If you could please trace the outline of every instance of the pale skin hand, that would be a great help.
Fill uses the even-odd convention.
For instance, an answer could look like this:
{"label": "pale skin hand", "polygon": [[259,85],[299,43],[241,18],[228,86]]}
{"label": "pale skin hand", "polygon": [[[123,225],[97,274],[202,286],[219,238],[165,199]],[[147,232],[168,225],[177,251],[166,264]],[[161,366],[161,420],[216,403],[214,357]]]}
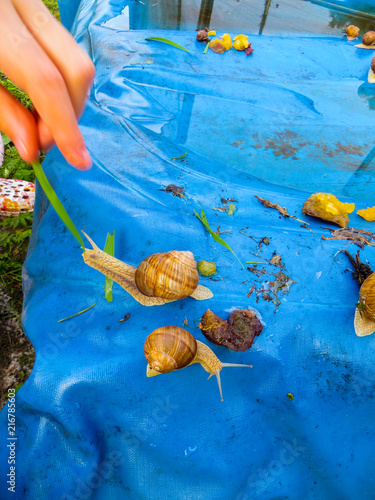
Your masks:
{"label": "pale skin hand", "polygon": [[38,151],[46,149],[55,143],[69,163],[79,169],[86,170],[92,163],[76,120],[84,108],[87,93],[91,85],[95,72],[93,63],[68,32],[49,12],[41,0],[0,0],[0,68],[15,84],[29,95],[35,108],[34,115],[27,110],[0,85],[0,130],[12,139],[22,158],[28,163],[38,159]]}

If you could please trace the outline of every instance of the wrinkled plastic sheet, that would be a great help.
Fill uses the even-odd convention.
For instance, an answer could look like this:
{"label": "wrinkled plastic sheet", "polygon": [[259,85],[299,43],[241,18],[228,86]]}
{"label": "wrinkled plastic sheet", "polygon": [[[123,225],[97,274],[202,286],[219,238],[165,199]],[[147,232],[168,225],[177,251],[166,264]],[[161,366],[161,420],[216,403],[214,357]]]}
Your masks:
{"label": "wrinkled plastic sheet", "polygon": [[[260,498],[374,499],[374,337],[357,338],[353,330],[354,305],[358,298],[358,286],[348,271],[349,263],[341,252],[346,242],[322,239],[324,222],[307,218],[311,230],[262,206],[254,195],[276,202],[301,219],[301,206],[312,191],[329,191],[361,208],[374,205],[373,162],[374,90],[365,82],[372,53],[357,50],[341,36],[250,36],[255,53],[204,54],[192,31],[124,31],[109,24],[123,12],[124,5],[83,1],[74,25],[74,34],[91,55],[98,71],[81,126],[95,165],[89,172],[79,172],[68,166],[55,149],[44,162],[45,171],[78,228],[85,230],[102,249],[108,232],[116,231],[115,256],[135,266],[148,254],[172,249],[192,251],[196,258],[216,261],[221,282],[201,278],[201,283],[211,288],[215,297],[204,303],[190,298],[158,307],[143,307],[115,283],[112,304],[104,299],[104,276],[83,264],[80,248],[39,189],[30,248],[24,270],[25,305],[22,324],[35,349],[36,359],[32,374],[17,394],[17,458],[16,495],[4,490],[2,498],[43,499],[237,499]],[[256,308],[265,326],[249,352],[235,352],[211,345],[222,362],[251,363],[253,368],[222,369],[224,400],[221,404],[216,382],[198,364],[160,377],[147,378],[143,346],[146,335],[159,326],[188,324],[188,330],[204,342],[197,324],[207,307],[226,319],[233,308]],[[214,231],[218,226],[242,262],[270,259],[274,251],[281,255],[285,273],[295,281],[275,312],[275,303],[246,296],[255,280],[258,287],[280,270],[267,265],[267,274],[259,278],[241,266],[234,256],[211,238],[193,212],[203,208]],[[160,43],[143,40],[150,35],[167,37],[191,50],[189,54]],[[221,206],[221,197],[237,199],[238,211],[232,216],[211,209]],[[185,188],[185,199],[161,190],[171,183]],[[372,225],[352,213],[350,226],[371,230]],[[94,309],[63,323],[56,322],[95,303]],[[1,482],[9,471],[6,451],[1,453]],[[370,247],[361,252],[362,260],[375,261]],[[6,441],[6,408],[1,413],[3,437]],[[264,237],[270,238],[269,246],[257,244]],[[354,255],[357,246],[345,246]],[[171,159],[188,152],[182,160]],[[128,321],[118,321],[129,313]]]}

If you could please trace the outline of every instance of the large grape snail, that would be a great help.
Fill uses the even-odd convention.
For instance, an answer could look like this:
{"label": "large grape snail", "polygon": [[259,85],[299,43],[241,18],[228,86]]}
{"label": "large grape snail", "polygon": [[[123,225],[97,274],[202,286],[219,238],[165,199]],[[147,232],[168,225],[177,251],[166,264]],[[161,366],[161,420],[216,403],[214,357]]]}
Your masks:
{"label": "large grape snail", "polygon": [[99,249],[92,239],[82,231],[94,249],[84,249],[83,258],[85,263],[99,271],[119,284],[141,304],[147,306],[160,305],[190,296],[197,300],[205,300],[213,297],[213,293],[208,288],[198,284],[199,280],[197,264],[191,251],[172,251],[165,253],[155,253],[144,259],[137,268],[123,262]]}
{"label": "large grape snail", "polygon": [[175,326],[166,326],[154,330],[147,338],[145,342],[144,349],[145,356],[148,363],[147,370],[147,376],[150,377],[181,369],[194,363],[200,363],[205,370],[211,375],[216,375],[221,398],[223,402],[222,390],[221,385],[220,372],[223,367],[252,367],[250,365],[226,363],[222,363],[208,346],[197,340],[185,329]]}

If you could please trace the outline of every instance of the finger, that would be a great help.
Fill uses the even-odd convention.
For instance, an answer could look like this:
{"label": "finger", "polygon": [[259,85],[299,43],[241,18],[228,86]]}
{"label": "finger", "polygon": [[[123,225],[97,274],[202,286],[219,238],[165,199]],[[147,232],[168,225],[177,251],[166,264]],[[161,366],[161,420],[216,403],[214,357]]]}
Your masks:
{"label": "finger", "polygon": [[38,151],[39,147],[38,140],[37,128],[35,120],[31,113],[26,109],[10,94],[0,85],[0,129],[12,140],[24,161],[30,163],[38,159]]}
{"label": "finger", "polygon": [[43,3],[39,0],[13,0],[13,3],[21,19],[37,41],[61,73],[64,79],[74,107],[77,116],[79,116],[82,110],[95,73],[95,69],[91,60],[88,56],[77,44],[71,35],[50,13]]}
{"label": "finger", "polygon": [[3,70],[11,80],[29,94],[41,118],[49,128],[57,145],[67,160],[78,168],[90,168],[91,160],[87,150],[76,120],[75,112],[64,80],[59,71],[22,22],[12,4],[8,9],[6,0],[1,0],[0,5],[0,31],[3,35],[0,47],[0,59]]}

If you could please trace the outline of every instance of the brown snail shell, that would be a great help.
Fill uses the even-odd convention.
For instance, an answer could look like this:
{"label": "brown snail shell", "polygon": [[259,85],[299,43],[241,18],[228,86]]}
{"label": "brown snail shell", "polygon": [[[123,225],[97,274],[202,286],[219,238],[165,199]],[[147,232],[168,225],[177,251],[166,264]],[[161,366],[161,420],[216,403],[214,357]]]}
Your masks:
{"label": "brown snail shell", "polygon": [[372,334],[375,330],[375,273],[372,273],[363,283],[360,289],[360,295],[355,314],[354,326],[357,336],[364,336]]}
{"label": "brown snail shell", "polygon": [[371,62],[371,69],[373,72],[374,74],[375,72],[375,57],[374,57]]}
{"label": "brown snail shell", "polygon": [[180,327],[169,326],[156,329],[148,336],[145,342],[144,349],[145,356],[148,363],[152,369],[160,373],[166,373],[183,368],[192,363],[196,356],[197,350],[197,341],[189,332]]}
{"label": "brown snail shell", "polygon": [[360,28],[354,25],[349,25],[346,29],[346,34],[349,38],[353,39],[358,37],[360,30]]}
{"label": "brown snail shell", "polygon": [[[168,286],[173,283],[172,289],[167,291],[168,298],[163,295],[151,296],[145,294],[138,287],[136,281],[136,268],[100,250],[93,240],[82,231],[93,247],[93,249],[85,249],[83,255],[84,262],[119,284],[121,286],[140,303],[147,306],[161,305],[189,296],[197,300],[205,300],[213,297],[213,293],[208,288],[198,284],[199,277],[196,268],[195,272],[198,279],[194,279],[194,270],[190,261],[190,257],[195,261],[191,252],[183,252],[173,251],[166,254],[152,254],[155,255],[165,255],[172,254],[173,265],[169,267],[163,264],[162,268],[167,270],[167,279],[163,282]],[[156,283],[154,288],[158,289],[163,279],[162,273],[159,268],[157,275],[159,281]],[[146,272],[153,275],[153,271],[146,265]],[[181,289],[176,291],[179,284]]]}
{"label": "brown snail shell", "polygon": [[362,42],[363,44],[368,46],[373,44],[375,41],[375,31],[369,31],[363,35]]}
{"label": "brown snail shell", "polygon": [[185,298],[191,295],[197,287],[199,282],[199,277],[197,269],[197,264],[191,251],[171,251],[166,253],[159,253],[153,254],[144,259],[139,265],[135,274],[135,281],[138,288],[144,295],[175,300]]}
{"label": "brown snail shell", "polygon": [[197,362],[201,364],[206,371],[212,375],[216,375],[222,402],[223,399],[221,387],[220,372],[223,367],[250,367],[251,365],[234,364],[221,362],[210,348],[201,342],[196,340],[188,331],[176,326],[166,326],[154,330],[147,338],[145,342],[144,349],[145,356],[148,363],[147,370],[147,376],[150,377],[180,369]]}

